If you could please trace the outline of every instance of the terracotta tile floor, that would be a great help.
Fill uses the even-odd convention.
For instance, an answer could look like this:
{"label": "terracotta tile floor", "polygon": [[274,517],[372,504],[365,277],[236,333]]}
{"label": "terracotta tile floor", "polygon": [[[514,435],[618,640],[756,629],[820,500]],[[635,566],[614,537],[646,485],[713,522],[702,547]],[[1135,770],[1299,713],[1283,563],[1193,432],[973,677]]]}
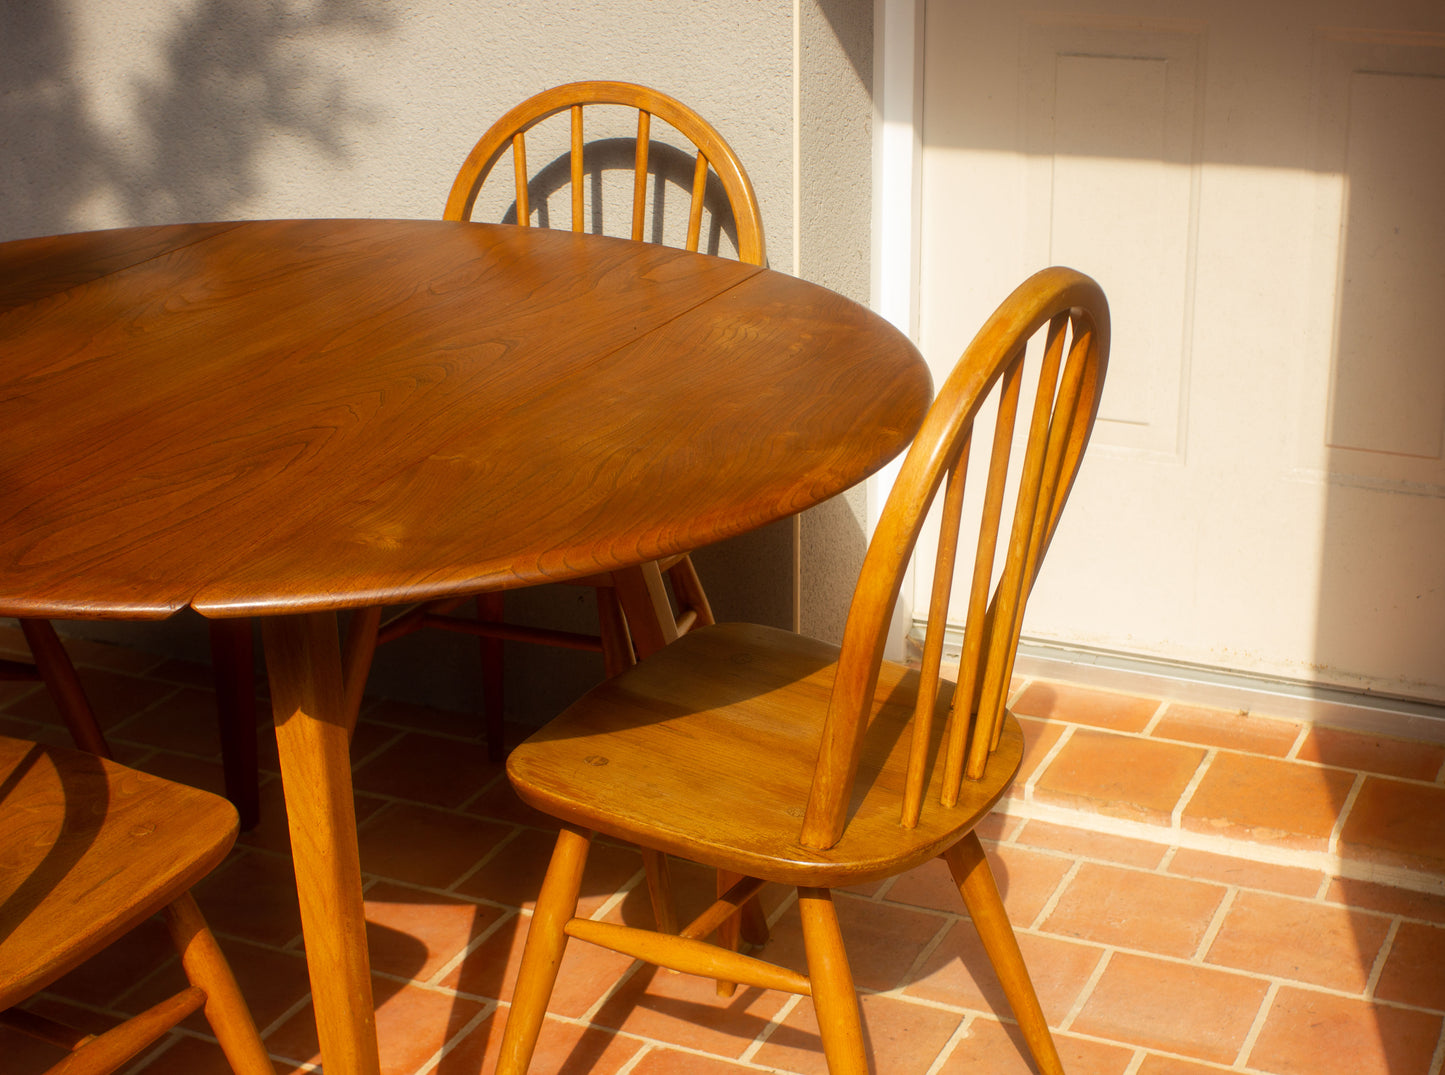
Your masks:
{"label": "terracotta tile floor", "polygon": [[[1014,702],[1031,742],[1023,779],[981,832],[1068,1070],[1076,1075],[1194,1075],[1223,1071],[1311,1075],[1440,1075],[1445,1049],[1445,749],[1055,683],[1021,681]],[[383,1070],[396,1075],[490,1071],[530,908],[550,848],[549,823],[514,799],[499,768],[488,763],[467,716],[371,702],[353,748]],[[878,1072],[1026,1072],[1015,1027],[941,862],[837,897]],[[823,1072],[812,1007],[789,996],[751,989],[720,1001],[709,983],[633,965],[625,958],[577,943],[569,949],[534,1071],[624,1073]],[[274,757],[263,742],[265,818],[196,893],[227,949],[280,1071],[314,1070],[316,1047]],[[72,646],[121,760],[206,787],[220,785],[206,669],[105,645]],[[147,927],[34,1002],[88,1026],[143,1007],[178,975],[159,928]],[[650,917],[637,853],[601,842],[589,862],[582,905],[592,916],[646,923]],[[132,1069],[158,1075],[222,1070],[202,1025],[188,1024]],[[0,686],[0,733],[46,739],[61,737],[38,687]],[[792,898],[772,895],[773,957],[799,967],[803,952]],[[27,1075],[42,1068],[43,1053],[0,1036],[0,1072]],[[712,878],[681,863],[675,874],[684,911],[706,900]],[[15,633],[0,630],[0,652],[19,647]]]}

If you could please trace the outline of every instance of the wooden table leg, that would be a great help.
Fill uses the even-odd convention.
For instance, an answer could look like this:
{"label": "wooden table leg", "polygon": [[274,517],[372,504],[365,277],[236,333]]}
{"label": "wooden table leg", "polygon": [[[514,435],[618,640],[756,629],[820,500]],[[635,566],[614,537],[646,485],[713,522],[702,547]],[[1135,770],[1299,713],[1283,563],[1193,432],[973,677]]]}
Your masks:
{"label": "wooden table leg", "polygon": [[262,628],[306,951],[323,1065],[329,1075],[379,1075],[379,1058],[366,938],[337,623],[334,612],[265,618]]}
{"label": "wooden table leg", "polygon": [[613,572],[617,595],[625,616],[637,658],[640,660],[678,638],[678,629],[659,566],[653,561],[638,566]]}

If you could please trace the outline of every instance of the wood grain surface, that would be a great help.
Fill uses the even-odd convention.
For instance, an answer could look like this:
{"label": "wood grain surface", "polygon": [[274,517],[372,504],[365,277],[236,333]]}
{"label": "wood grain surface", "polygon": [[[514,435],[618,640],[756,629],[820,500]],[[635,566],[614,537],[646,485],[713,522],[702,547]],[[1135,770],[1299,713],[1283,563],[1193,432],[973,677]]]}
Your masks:
{"label": "wood grain surface", "polygon": [[0,614],[66,617],[163,617],[188,604],[209,616],[286,613],[374,605],[575,577],[705,545],[807,508],[861,480],[908,443],[929,401],[930,378],[911,343],[868,311],[828,291],[768,270],[648,244],[536,229],[456,222],[347,220],[254,222],[130,229],[0,244],[0,421],[8,434],[0,451]]}

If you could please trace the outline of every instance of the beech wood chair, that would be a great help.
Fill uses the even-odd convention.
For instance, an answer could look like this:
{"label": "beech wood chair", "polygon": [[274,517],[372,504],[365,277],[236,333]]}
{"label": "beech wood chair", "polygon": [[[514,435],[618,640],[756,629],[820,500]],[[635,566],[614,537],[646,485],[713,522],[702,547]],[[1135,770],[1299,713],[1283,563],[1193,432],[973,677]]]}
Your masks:
{"label": "beech wood chair", "polygon": [[[48,686],[61,685],[57,702],[82,752],[0,736],[0,1023],[68,1051],[49,1071],[74,1075],[114,1072],[196,1010],[203,1011],[232,1069],[242,1075],[271,1075],[273,1068],[227,962],[188,890],[220,863],[236,840],[237,812],[224,798],[114,764],[70,663],[47,621],[21,621]],[[98,1036],[79,1032],[17,1006],[157,913],[162,913],[189,985],[186,989]]]}
{"label": "beech wood chair", "polygon": [[[570,113],[569,179],[572,231],[589,230],[584,195],[584,110],[593,106],[621,106],[636,110],[630,238],[643,241],[650,211],[660,211],[655,197],[649,207],[648,191],[651,121],[655,117],[674,127],[696,149],[684,248],[698,251],[705,205],[714,212],[709,186],[717,184],[734,221],[738,259],[749,264],[764,265],[766,256],[760,213],[752,185],[739,159],[719,133],[691,108],[656,90],[628,83],[591,81],[563,85],[535,95],[506,113],[477,142],[454,180],[444,213],[445,220],[469,220],[478,196],[496,164],[511,150],[516,219],[521,226],[532,226],[531,185],[536,179],[528,171],[525,135],[541,122],[562,112]],[[500,591],[475,597],[475,619],[454,614],[471,598],[454,598],[405,609],[375,628],[375,642],[386,642],[428,627],[479,636],[484,689],[483,708],[489,754],[497,762],[504,756],[502,646],[508,640],[601,652],[606,675],[614,675],[635,662],[634,642],[618,598],[618,573],[606,573],[574,580],[569,584],[591,587],[596,595],[600,631],[596,635],[505,622],[505,597]],[[670,584],[676,607],[672,609],[678,634],[714,621],[712,611],[690,556],[683,553],[658,564]],[[358,706],[370,655],[363,639],[348,653],[348,692]],[[365,616],[353,620],[353,632],[369,629]]]}
{"label": "beech wood chair", "polygon": [[[906,458],[865,558],[840,648],[771,628],[730,624],[700,628],[593,690],[511,752],[507,773],[522,799],[563,822],[530,926],[496,1070],[513,1075],[529,1065],[565,946],[572,937],[682,972],[812,996],[828,1068],[836,1075],[867,1070],[859,1009],[829,890],[905,872],[940,854],[946,860],[1039,1069],[1055,1075],[1063,1070],[974,827],[1011,785],[1022,759],[1022,732],[1005,705],[1025,605],[1076,474],[1097,412],[1108,354],[1109,310],[1099,286],[1078,272],[1054,267],[1029,278],[987,321],[944,384]],[[719,900],[675,936],[576,916],[579,885],[592,836],[597,832],[720,870]],[[881,658],[892,610],[930,505],[946,489],[921,668],[916,671]],[[737,911],[768,881],[797,886],[808,975],[735,951]],[[969,460],[983,479],[978,529],[957,687],[940,679],[940,665]],[[1027,367],[1036,391],[1027,428],[1014,429]],[[973,442],[974,425],[986,398],[997,399],[995,430]],[[1013,440],[1021,441],[1021,469],[1009,478]]]}

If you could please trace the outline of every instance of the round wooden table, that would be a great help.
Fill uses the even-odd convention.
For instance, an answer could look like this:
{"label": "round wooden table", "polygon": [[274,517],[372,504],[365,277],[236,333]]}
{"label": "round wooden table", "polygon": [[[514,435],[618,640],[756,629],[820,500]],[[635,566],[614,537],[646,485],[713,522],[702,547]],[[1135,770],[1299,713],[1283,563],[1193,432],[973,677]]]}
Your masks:
{"label": "round wooden table", "polygon": [[930,378],[913,345],[878,317],[829,291],[768,270],[649,244],[537,229],[455,222],[341,220],[237,222],[127,229],[0,243],[0,616],[159,619],[188,605],[207,617],[261,616],[318,1029],[327,1072],[376,1072],[377,1065],[335,612],[614,571],[720,540],[813,506],[869,475],[908,444],[930,401]]}

